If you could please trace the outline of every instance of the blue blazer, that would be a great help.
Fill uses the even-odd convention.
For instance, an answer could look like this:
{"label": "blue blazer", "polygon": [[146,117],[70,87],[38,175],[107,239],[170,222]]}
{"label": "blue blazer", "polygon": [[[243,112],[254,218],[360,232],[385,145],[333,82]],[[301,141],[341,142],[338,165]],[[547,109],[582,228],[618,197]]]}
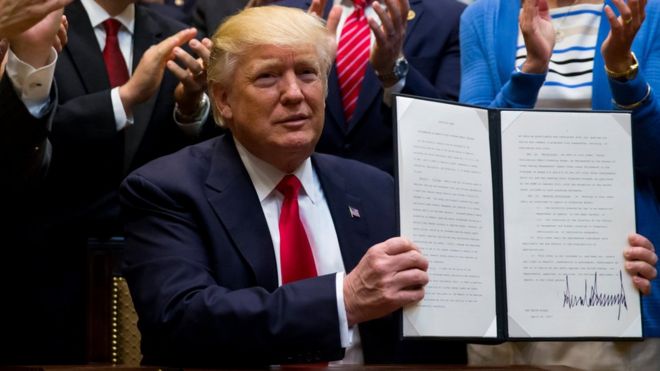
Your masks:
{"label": "blue blazer", "polygon": [[[408,21],[403,51],[410,64],[410,69],[402,93],[440,99],[458,100],[460,77],[459,28],[460,16],[466,5],[455,0],[410,0],[410,7],[415,16]],[[345,121],[336,69],[333,67],[329,77],[329,92],[326,103],[326,122],[323,134],[316,148],[318,152],[328,153],[365,162],[393,174],[394,161],[393,156],[393,138],[392,111],[383,101],[383,88],[369,63],[357,103],[357,108],[350,122]],[[311,0],[283,0],[277,4],[307,9],[311,3]],[[328,0],[324,14],[327,16],[334,2]]]}
{"label": "blue blazer", "polygon": [[[600,49],[610,30],[606,15],[602,14],[599,29],[594,62],[592,104],[593,110],[607,110],[616,109],[612,102],[612,98],[623,104],[631,104],[642,99],[647,94],[647,83],[652,89],[646,103],[632,111],[632,125],[634,144],[636,214],[637,230],[652,241],[656,247],[660,245],[660,153],[660,102],[654,93],[660,86],[660,40],[657,36],[657,31],[660,27],[660,1],[652,0],[645,5],[646,17],[632,44],[632,49],[639,60],[640,69],[636,78],[627,82],[620,82],[607,78]],[[545,75],[525,74],[514,71],[515,51],[518,34],[518,17],[521,1],[480,0],[469,7],[462,16],[461,33],[463,80],[460,100],[465,103],[496,107],[533,108],[538,92],[545,79]],[[660,281],[656,279],[652,283],[652,294],[642,299],[644,313],[643,322],[645,336],[660,337]],[[617,12],[612,0],[604,0],[606,4]]]}
{"label": "blue blazer", "polygon": [[[279,287],[273,245],[257,194],[235,148],[232,136],[222,136],[156,160],[132,173],[123,183],[120,192],[126,223],[127,248],[124,259],[124,270],[140,320],[144,363],[171,366],[188,366],[257,365],[334,360],[342,357],[335,292],[335,274],[299,281]],[[335,226],[345,267],[350,272],[370,246],[396,235],[394,185],[389,175],[365,164],[316,153],[311,159],[321,182]],[[366,362],[416,361],[398,339],[398,316],[392,315],[360,326]],[[419,350],[435,362],[465,363],[465,345],[446,343],[447,353],[438,351],[442,346]],[[360,210],[360,218],[351,217],[349,206]]]}

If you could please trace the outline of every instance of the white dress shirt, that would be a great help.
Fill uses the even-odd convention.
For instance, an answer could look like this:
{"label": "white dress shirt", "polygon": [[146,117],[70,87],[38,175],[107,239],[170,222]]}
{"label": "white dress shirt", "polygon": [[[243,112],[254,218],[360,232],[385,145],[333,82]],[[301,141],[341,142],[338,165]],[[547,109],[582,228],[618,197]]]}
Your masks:
{"label": "white dress shirt", "polygon": [[[348,325],[343,296],[343,282],[345,270],[337,236],[332,217],[319,180],[309,158],[292,173],[300,180],[302,187],[298,198],[300,217],[311,247],[318,275],[323,275],[336,273],[336,286],[337,308],[340,324],[339,329],[342,347],[346,348],[345,358],[337,363],[356,364],[363,364],[363,359],[359,331],[354,331]],[[252,154],[235,139],[237,150],[255,188],[267,223],[273,244],[278,274],[278,285],[282,284],[279,248],[280,244],[279,227],[279,217],[284,197],[276,190],[276,186],[286,174]]]}
{"label": "white dress shirt", "polygon": [[7,63],[5,68],[5,72],[12,83],[17,95],[25,105],[28,110],[34,117],[39,118],[43,117],[47,112],[50,102],[50,91],[52,86],[57,58],[57,53],[53,47],[51,50],[51,54],[46,65],[40,68],[35,68],[21,60],[14,54],[10,47],[7,57]]}

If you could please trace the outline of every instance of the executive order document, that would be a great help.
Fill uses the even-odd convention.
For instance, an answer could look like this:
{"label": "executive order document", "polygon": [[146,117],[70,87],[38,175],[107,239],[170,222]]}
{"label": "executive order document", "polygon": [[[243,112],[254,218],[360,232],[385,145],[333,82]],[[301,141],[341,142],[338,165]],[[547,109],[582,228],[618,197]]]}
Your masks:
{"label": "executive order document", "polygon": [[624,268],[623,252],[628,234],[635,231],[634,185],[630,117],[629,113],[495,110],[396,95],[397,181],[401,235],[412,240],[429,260],[429,281],[423,301],[403,310],[403,336],[490,338],[634,338],[642,336],[640,298]]}

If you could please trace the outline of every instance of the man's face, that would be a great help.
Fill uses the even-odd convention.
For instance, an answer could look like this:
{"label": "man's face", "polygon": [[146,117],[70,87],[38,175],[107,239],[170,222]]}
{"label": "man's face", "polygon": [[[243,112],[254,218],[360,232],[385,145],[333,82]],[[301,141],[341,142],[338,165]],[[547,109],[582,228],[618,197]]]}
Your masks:
{"label": "man's face", "polygon": [[235,138],[253,154],[283,171],[291,172],[311,154],[322,132],[325,106],[324,82],[316,51],[313,46],[291,49],[272,46],[261,46],[253,49],[238,60],[238,64],[228,89],[214,85],[214,97],[226,124]]}

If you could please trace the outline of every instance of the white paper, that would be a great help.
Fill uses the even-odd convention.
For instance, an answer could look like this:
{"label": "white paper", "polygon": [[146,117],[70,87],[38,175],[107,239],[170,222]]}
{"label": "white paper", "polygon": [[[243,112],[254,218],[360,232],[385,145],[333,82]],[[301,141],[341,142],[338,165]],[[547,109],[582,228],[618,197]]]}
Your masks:
{"label": "white paper", "polygon": [[640,297],[624,267],[623,249],[627,244],[627,235],[635,230],[635,217],[630,116],[622,113],[554,112],[514,112],[502,111],[501,115],[502,127],[502,155],[508,316],[510,337],[594,337],[641,336]]}
{"label": "white paper", "polygon": [[494,240],[492,182],[487,114],[485,110],[401,97],[396,97],[400,214],[401,234],[416,243],[429,261],[429,281],[423,301],[404,310],[403,336],[436,336],[493,337],[497,335],[495,296]]}

